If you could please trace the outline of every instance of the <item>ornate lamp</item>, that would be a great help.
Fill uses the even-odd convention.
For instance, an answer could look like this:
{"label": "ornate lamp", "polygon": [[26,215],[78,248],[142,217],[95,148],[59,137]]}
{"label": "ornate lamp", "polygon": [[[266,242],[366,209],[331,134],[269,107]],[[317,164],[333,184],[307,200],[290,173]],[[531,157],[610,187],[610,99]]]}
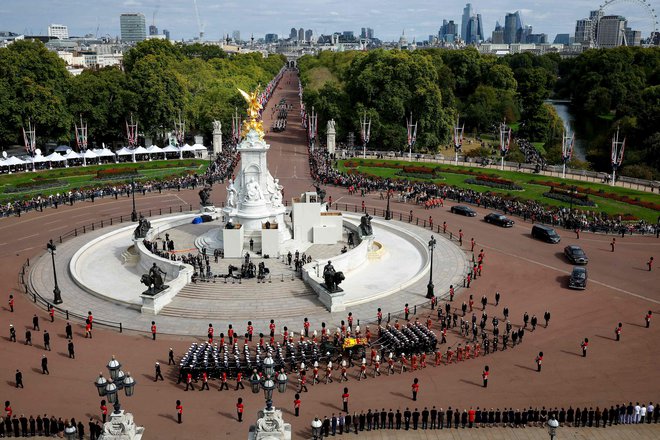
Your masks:
{"label": "ornate lamp", "polygon": [[273,360],[271,355],[270,354],[264,359],[263,364],[264,374],[267,376],[273,376],[275,371],[274,370],[274,360]]}
{"label": "ornate lamp", "polygon": [[124,379],[123,383],[123,387],[125,392],[125,396],[130,397],[133,395],[136,382],[130,374],[130,372],[129,371]]}
{"label": "ornate lamp", "polygon": [[559,422],[555,419],[554,413],[549,420],[548,419],[547,426],[548,432],[550,436],[550,439],[553,440],[556,434],[556,431],[559,426]]}
{"label": "ornate lamp", "polygon": [[272,403],[272,395],[275,388],[275,382],[270,376],[266,376],[266,379],[262,382],[262,387],[264,391],[264,396],[266,400],[266,406],[267,404],[266,410],[269,411],[273,410]]}
{"label": "ornate lamp", "polygon": [[255,394],[259,393],[261,381],[256,369],[253,369],[253,373],[250,378],[250,382],[252,391]]}
{"label": "ornate lamp", "polygon": [[125,373],[121,370],[116,371],[116,376],[114,380],[115,384],[116,385],[118,390],[122,389],[124,385]]}
{"label": "ornate lamp", "polygon": [[282,369],[278,375],[277,378],[277,388],[279,393],[284,393],[286,390],[288,378],[283,369]]}
{"label": "ornate lamp", "polygon": [[117,386],[111,381],[113,380],[109,380],[106,385],[105,390],[105,395],[110,403],[115,404],[117,401]]}
{"label": "ornate lamp", "polygon": [[97,379],[94,383],[96,387],[100,397],[106,396],[105,395],[105,391],[107,383],[107,380],[104,378],[102,373],[99,373],[99,377]]}
{"label": "ornate lamp", "polygon": [[121,366],[120,362],[116,360],[115,356],[113,355],[111,360],[108,362],[107,367],[109,371],[111,379],[115,380],[117,376],[117,372],[120,370]]}

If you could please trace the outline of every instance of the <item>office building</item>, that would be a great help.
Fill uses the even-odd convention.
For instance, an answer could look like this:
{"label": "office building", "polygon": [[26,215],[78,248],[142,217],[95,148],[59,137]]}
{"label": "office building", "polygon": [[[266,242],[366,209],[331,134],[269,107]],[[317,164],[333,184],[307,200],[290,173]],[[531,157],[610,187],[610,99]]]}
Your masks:
{"label": "office building", "polygon": [[146,39],[146,29],[145,16],[141,13],[125,13],[120,15],[120,22],[121,40],[124,42],[138,42]]}
{"label": "office building", "polygon": [[375,37],[374,29],[372,28],[367,28],[367,38],[370,39],[374,39]]}
{"label": "office building", "polygon": [[311,42],[313,38],[313,30],[309,29],[305,31],[305,41],[307,42]]}
{"label": "office building", "polygon": [[446,42],[453,43],[458,36],[458,27],[454,20],[443,20],[443,23],[438,34],[438,37],[441,42]]}
{"label": "office building", "polygon": [[467,31],[468,25],[468,23],[473,14],[472,11],[472,5],[469,3],[467,3],[463,11],[462,19],[461,24],[461,39],[466,40]]}
{"label": "office building", "polygon": [[232,40],[235,42],[240,42],[241,40],[240,32],[239,30],[236,30],[232,31]]}
{"label": "office building", "polygon": [[514,44],[520,42],[519,38],[519,34],[518,30],[523,28],[522,27],[519,11],[513,13],[507,13],[505,17],[504,34],[504,44]]}
{"label": "office building", "polygon": [[496,22],[496,25],[494,31],[492,32],[491,41],[494,44],[504,44],[504,29],[500,24],[499,22]]}
{"label": "office building", "polygon": [[52,24],[48,26],[48,36],[51,37],[56,37],[62,40],[64,39],[68,39],[69,37],[68,31],[68,27],[64,25],[56,24]]}
{"label": "office building", "polygon": [[591,19],[581,19],[576,21],[576,25],[574,39],[574,43],[579,44],[587,45],[591,42],[592,34],[592,29],[593,23]]}
{"label": "office building", "polygon": [[463,39],[466,44],[476,44],[484,40],[481,22],[481,15],[477,14],[470,17],[467,23],[466,34]]}
{"label": "office building", "polygon": [[360,38],[365,39],[373,39],[374,37],[374,32],[372,28],[368,28],[362,27],[364,28],[361,28]]}
{"label": "office building", "polygon": [[553,42],[553,44],[560,44],[569,45],[570,43],[570,34],[564,34],[566,33],[562,34],[557,34]]}
{"label": "office building", "polygon": [[163,35],[164,35],[166,40],[170,40],[170,34],[169,30],[165,29],[163,29]]}
{"label": "office building", "polygon": [[278,40],[278,34],[270,33],[269,33],[265,35],[265,43],[268,44],[276,43]]}
{"label": "office building", "polygon": [[625,36],[625,32],[627,21],[623,16],[611,15],[609,16],[604,16],[598,21],[597,36],[597,42],[599,47],[606,48],[611,48],[620,46],[624,44]]}
{"label": "office building", "polygon": [[289,38],[294,41],[297,40],[298,34],[296,28],[291,28]]}
{"label": "office building", "polygon": [[641,31],[637,30],[634,30],[626,26],[625,31],[625,44],[628,46],[640,46],[641,44]]}
{"label": "office building", "polygon": [[348,42],[352,41],[355,39],[353,31],[343,31],[342,34],[343,39]]}
{"label": "office building", "polygon": [[517,42],[517,43],[526,44],[529,37],[532,34],[533,30],[531,25],[526,25],[518,29],[516,38]]}
{"label": "office building", "polygon": [[301,42],[304,41],[305,31],[303,28],[300,28],[297,33],[297,40]]}
{"label": "office building", "polygon": [[154,36],[159,34],[158,29],[155,25],[153,25],[153,24],[149,26],[149,34],[150,36]]}

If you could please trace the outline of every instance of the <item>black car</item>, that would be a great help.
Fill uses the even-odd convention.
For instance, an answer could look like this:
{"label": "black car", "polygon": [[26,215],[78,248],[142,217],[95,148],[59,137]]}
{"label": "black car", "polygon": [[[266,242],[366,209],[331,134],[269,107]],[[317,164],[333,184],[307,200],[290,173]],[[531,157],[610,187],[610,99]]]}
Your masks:
{"label": "black car", "polygon": [[575,264],[580,264],[585,265],[589,262],[587,255],[580,246],[574,245],[569,245],[564,248],[564,254],[569,261]]}
{"label": "black car", "polygon": [[468,207],[463,205],[457,205],[451,207],[450,212],[461,215],[471,217],[475,217],[478,215],[475,211]]}
{"label": "black car", "polygon": [[494,224],[506,228],[514,226],[514,221],[501,214],[495,213],[490,213],[483,218],[488,223]]}
{"label": "black car", "polygon": [[531,233],[532,237],[546,242],[555,244],[560,242],[561,238],[554,229],[548,226],[544,225],[533,225]]}
{"label": "black car", "polygon": [[582,290],[586,289],[588,275],[587,277],[587,271],[586,267],[582,266],[575,266],[570,276],[568,287],[574,289],[578,289]]}

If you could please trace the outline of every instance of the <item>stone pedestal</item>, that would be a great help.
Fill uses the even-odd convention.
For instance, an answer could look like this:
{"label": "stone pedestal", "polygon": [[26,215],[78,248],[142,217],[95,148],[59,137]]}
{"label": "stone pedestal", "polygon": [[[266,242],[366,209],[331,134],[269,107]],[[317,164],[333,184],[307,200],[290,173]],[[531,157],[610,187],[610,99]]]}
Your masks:
{"label": "stone pedestal", "polygon": [[327,127],[327,139],[326,143],[328,154],[333,155],[335,152],[336,145],[335,144],[335,134],[336,136],[335,127],[335,120],[329,120]]}
{"label": "stone pedestal", "polygon": [[228,229],[226,228],[222,229],[224,257],[227,258],[243,258],[244,238],[244,228],[240,225],[235,225],[234,229]]}
{"label": "stone pedestal", "polygon": [[144,432],[144,427],[138,427],[134,422],[132,413],[125,413],[122,409],[117,413],[112,413],[110,416],[110,420],[103,425],[103,431],[98,440],[141,440]]}
{"label": "stone pedestal", "polygon": [[276,229],[262,229],[261,234],[261,248],[262,256],[268,255],[271,258],[278,258],[280,253],[279,231]]}
{"label": "stone pedestal", "polygon": [[250,426],[250,430],[248,434],[248,440],[291,440],[291,424],[283,422],[282,411],[274,408],[270,410],[265,409],[258,412],[258,419],[255,425]]}

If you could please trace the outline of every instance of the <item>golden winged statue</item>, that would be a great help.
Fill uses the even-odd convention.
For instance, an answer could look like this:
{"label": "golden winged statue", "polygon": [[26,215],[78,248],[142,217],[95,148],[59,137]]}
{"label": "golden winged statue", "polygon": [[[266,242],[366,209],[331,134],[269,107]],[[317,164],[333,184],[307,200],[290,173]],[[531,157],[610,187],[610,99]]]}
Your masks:
{"label": "golden winged statue", "polygon": [[260,139],[263,139],[264,135],[263,123],[260,118],[260,110],[263,108],[259,101],[258,97],[259,93],[258,89],[251,93],[246,92],[240,89],[238,90],[248,104],[248,112],[249,120],[244,121],[243,132],[243,136],[246,136],[250,130],[254,129],[259,135]]}

